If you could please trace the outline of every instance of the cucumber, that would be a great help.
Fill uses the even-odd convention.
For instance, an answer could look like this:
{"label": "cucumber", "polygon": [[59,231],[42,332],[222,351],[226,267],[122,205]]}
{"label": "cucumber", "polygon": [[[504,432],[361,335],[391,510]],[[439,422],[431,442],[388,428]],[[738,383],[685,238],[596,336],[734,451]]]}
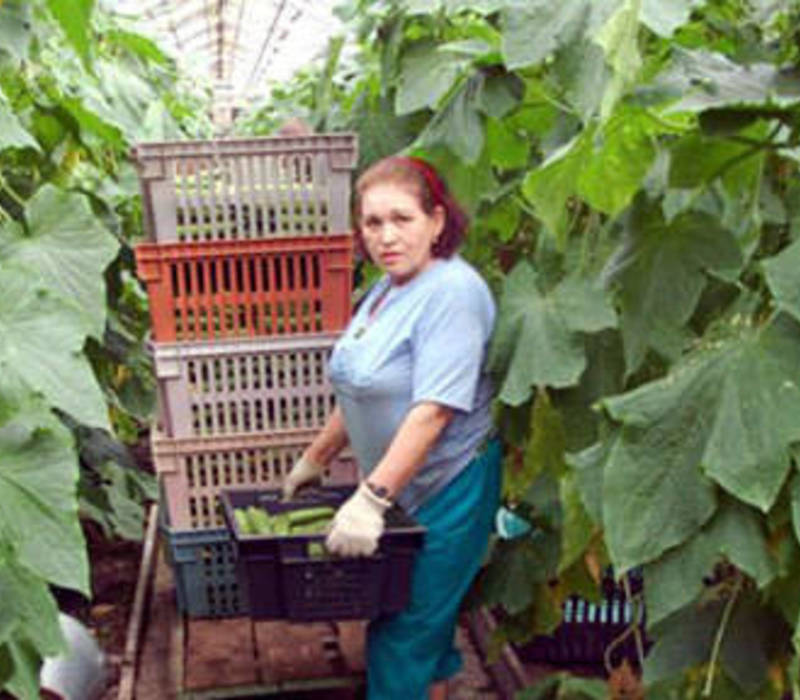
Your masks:
{"label": "cucumber", "polygon": [[319,534],[324,533],[335,512],[332,507],[326,506],[303,508],[271,515],[263,509],[252,505],[246,508],[238,508],[234,510],[234,515],[238,528],[242,534],[259,535]]}
{"label": "cucumber", "polygon": [[247,509],[247,514],[252,530],[252,534],[273,534],[273,526],[269,515],[263,510],[254,506],[249,506]]}
{"label": "cucumber", "polygon": [[292,535],[313,534],[321,534],[325,533],[331,521],[329,518],[328,518],[295,525],[292,525],[290,531]]}
{"label": "cucumber", "polygon": [[272,529],[271,532],[276,535],[286,535],[290,534],[291,525],[288,512],[273,514],[271,520]]}
{"label": "cucumber", "polygon": [[233,511],[236,524],[242,534],[253,534],[251,524],[246,512],[244,509],[237,508]]}
{"label": "cucumber", "polygon": [[308,545],[307,551],[309,558],[321,558],[326,555],[326,551],[323,542],[310,542]]}
{"label": "cucumber", "polygon": [[292,527],[322,520],[329,520],[334,516],[335,510],[329,506],[319,506],[292,510],[287,513],[289,522]]}

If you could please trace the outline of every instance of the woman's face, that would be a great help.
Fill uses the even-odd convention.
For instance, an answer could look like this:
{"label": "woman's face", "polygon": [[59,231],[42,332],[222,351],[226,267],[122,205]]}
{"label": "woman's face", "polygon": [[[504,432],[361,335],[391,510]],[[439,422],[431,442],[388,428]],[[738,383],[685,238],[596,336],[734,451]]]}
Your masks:
{"label": "woman's face", "polygon": [[423,210],[416,193],[410,185],[387,182],[373,184],[362,193],[360,207],[360,226],[366,249],[374,263],[386,272],[395,284],[402,284],[410,280],[430,265],[433,261],[432,246],[443,229],[445,215],[442,206],[436,206],[431,216]]}

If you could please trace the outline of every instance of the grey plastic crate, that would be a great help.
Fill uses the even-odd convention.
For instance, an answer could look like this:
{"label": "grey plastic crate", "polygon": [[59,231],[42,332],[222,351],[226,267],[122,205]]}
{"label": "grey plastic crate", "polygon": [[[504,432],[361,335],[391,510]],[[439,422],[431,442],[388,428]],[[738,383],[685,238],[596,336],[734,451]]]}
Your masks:
{"label": "grey plastic crate", "polygon": [[[317,431],[296,431],[271,434],[264,433],[247,435],[200,438],[169,438],[155,430],[150,434],[153,458],[172,527],[182,530],[193,530],[222,527],[224,523],[219,495],[222,489],[229,487],[278,487],[292,466],[315,436]],[[352,485],[358,482],[358,470],[354,457],[345,451],[323,474],[322,483],[328,485]]]}
{"label": "grey plastic crate", "polygon": [[164,434],[169,437],[207,436],[264,433],[274,434],[286,430],[317,430],[323,427],[334,406],[334,394],[326,375],[327,360],[339,334],[320,334],[305,336],[284,336],[266,339],[249,338],[233,341],[169,343],[150,343],[158,385],[159,413]]}
{"label": "grey plastic crate", "polygon": [[237,574],[236,555],[230,533],[224,528],[186,531],[176,530],[163,521],[161,527],[164,538],[168,563],[172,569],[178,610],[190,617],[209,617],[216,618],[247,615],[247,604],[240,592]]}
{"label": "grey plastic crate", "polygon": [[317,235],[349,231],[350,178],[357,161],[357,138],[352,133],[329,133],[294,137],[280,136],[240,139],[143,143],[133,147],[132,156],[139,173],[146,230],[151,240],[158,242],[212,241]]}

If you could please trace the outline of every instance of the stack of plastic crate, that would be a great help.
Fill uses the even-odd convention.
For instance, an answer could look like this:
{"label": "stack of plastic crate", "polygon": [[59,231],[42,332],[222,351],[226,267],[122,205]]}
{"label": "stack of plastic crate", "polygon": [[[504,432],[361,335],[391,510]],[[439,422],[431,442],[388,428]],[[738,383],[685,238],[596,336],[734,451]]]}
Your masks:
{"label": "stack of plastic crate", "polygon": [[[152,350],[158,387],[158,417],[152,433],[152,452],[160,483],[166,536],[175,578],[179,608],[191,616],[225,616],[246,613],[238,593],[232,547],[220,513],[219,490],[229,486],[276,486],[333,410],[333,394],[324,374],[327,356],[350,316],[353,244],[349,224],[350,177],[356,162],[356,139],[351,133],[302,136],[140,144],[133,153],[140,177],[145,228],[151,241],[136,246],[137,274],[147,288],[152,324]],[[356,479],[355,463],[345,456],[324,474],[324,483],[349,484]]]}

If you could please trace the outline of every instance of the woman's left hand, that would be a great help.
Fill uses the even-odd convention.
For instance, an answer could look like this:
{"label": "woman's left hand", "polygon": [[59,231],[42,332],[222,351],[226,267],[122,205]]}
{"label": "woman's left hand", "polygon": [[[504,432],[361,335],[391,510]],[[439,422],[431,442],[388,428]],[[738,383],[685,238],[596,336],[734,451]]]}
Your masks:
{"label": "woman's left hand", "polygon": [[391,506],[391,502],[381,498],[372,492],[366,483],[362,483],[352,496],[336,511],[326,542],[327,551],[343,556],[371,556],[377,548],[378,541],[384,529],[384,513]]}

